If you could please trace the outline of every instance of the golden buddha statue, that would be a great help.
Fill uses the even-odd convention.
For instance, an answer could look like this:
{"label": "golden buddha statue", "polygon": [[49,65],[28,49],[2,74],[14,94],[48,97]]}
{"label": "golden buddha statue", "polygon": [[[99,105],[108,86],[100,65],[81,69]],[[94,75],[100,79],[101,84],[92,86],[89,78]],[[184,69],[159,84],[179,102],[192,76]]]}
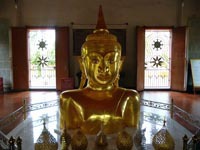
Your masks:
{"label": "golden buddha statue", "polygon": [[[121,45],[117,41],[116,36],[110,34],[106,27],[103,16],[102,7],[100,6],[98,19],[96,27],[92,34],[88,35],[85,42],[82,46],[81,51],[81,56],[80,65],[83,76],[80,88],[79,89],[69,90],[62,92],[60,96],[60,118],[61,129],[67,128],[68,129],[81,129],[83,133],[88,134],[97,134],[101,129],[102,124],[103,128],[105,134],[117,133],[126,127],[137,127],[139,122],[140,106],[140,98],[138,92],[134,90],[130,89],[126,89],[118,86],[119,74],[122,64],[123,60],[121,56]],[[83,87],[86,81],[87,85]]]}

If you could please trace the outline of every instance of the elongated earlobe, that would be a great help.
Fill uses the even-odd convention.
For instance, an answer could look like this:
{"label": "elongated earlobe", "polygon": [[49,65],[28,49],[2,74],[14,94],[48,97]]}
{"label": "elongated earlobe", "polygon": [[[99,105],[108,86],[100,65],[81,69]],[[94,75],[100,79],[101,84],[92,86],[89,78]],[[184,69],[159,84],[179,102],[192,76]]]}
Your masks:
{"label": "elongated earlobe", "polygon": [[119,63],[119,72],[121,72],[125,58],[125,56],[122,56]]}
{"label": "elongated earlobe", "polygon": [[84,66],[83,62],[84,64],[83,59],[84,58],[78,57],[78,61],[80,66],[81,74],[81,78],[80,82],[79,89],[83,89],[86,83],[87,79],[85,72]]}
{"label": "elongated earlobe", "polygon": [[119,69],[118,74],[114,82],[114,86],[116,87],[120,87],[119,86],[120,72],[121,72],[123,64],[125,57],[122,57],[119,62]]}

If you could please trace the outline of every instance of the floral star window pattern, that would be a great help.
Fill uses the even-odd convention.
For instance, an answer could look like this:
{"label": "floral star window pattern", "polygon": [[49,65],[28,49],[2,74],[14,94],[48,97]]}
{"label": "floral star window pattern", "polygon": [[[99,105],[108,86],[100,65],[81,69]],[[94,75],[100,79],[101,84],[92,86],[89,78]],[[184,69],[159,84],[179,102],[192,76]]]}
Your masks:
{"label": "floral star window pattern", "polygon": [[155,56],[157,57],[154,57],[153,56],[152,61],[149,62],[152,63],[152,66],[161,67],[163,62],[163,58],[159,56]]}
{"label": "floral star window pattern", "polygon": [[45,40],[44,42],[42,38],[41,42],[40,40],[38,46],[39,46],[38,49],[42,48],[40,49],[44,50],[42,49],[47,49],[47,46],[46,48],[47,44]]}
{"label": "floral star window pattern", "polygon": [[38,59],[40,60],[37,61],[39,65],[40,66],[44,67],[45,65],[46,67],[48,62],[47,57],[43,57],[43,55],[40,59],[40,56]]}
{"label": "floral star window pattern", "polygon": [[161,49],[162,49],[163,43],[162,45],[162,41],[159,41],[158,38],[155,42],[154,40],[153,42],[152,46],[153,44],[153,49],[158,49],[156,50]]}

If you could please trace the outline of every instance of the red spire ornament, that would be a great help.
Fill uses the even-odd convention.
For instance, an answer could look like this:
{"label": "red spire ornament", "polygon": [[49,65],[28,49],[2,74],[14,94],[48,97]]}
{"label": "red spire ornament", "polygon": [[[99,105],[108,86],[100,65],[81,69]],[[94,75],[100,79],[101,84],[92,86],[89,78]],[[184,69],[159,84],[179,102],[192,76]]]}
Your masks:
{"label": "red spire ornament", "polygon": [[105,22],[103,13],[101,4],[99,7],[98,19],[97,22],[96,29],[107,29]]}

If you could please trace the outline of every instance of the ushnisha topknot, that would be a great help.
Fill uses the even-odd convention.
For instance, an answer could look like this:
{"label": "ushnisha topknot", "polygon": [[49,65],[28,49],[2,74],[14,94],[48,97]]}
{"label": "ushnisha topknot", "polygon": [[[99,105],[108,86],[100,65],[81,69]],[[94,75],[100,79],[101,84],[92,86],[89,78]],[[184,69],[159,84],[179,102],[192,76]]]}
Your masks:
{"label": "ushnisha topknot", "polygon": [[89,51],[94,51],[98,50],[100,53],[103,52],[109,52],[111,49],[115,51],[119,52],[119,53],[121,57],[121,45],[118,43],[117,38],[116,36],[110,33],[106,26],[103,13],[102,7],[100,4],[99,9],[99,10],[97,22],[96,29],[94,29],[93,33],[88,35],[86,38],[86,39],[82,46],[81,51],[81,56],[84,57],[88,54]]}

